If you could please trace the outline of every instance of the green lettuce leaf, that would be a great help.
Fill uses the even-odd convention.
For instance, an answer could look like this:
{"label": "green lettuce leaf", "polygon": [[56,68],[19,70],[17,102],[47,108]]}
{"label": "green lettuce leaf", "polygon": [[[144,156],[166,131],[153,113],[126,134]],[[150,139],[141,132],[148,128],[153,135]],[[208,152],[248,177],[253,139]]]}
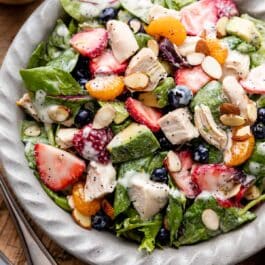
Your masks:
{"label": "green lettuce leaf", "polygon": [[20,70],[20,73],[25,85],[28,90],[34,93],[38,90],[41,89],[49,95],[55,96],[62,95],[78,95],[83,94],[83,89],[75,79],[68,73],[59,69],[56,69],[50,66],[41,67],[30,69],[24,69]]}
{"label": "green lettuce leaf", "polygon": [[197,1],[195,0],[165,0],[165,2],[168,8],[171,9],[179,10],[186,6],[191,4]]}

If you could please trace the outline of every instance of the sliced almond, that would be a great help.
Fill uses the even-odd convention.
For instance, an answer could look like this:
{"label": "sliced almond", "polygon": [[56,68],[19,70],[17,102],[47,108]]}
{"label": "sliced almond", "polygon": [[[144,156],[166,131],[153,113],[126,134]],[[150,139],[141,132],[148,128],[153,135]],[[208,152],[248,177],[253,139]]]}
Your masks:
{"label": "sliced almond", "polygon": [[218,230],[220,223],[220,219],[216,212],[211,209],[205,209],[202,214],[201,218],[204,225],[210,230],[214,231]]}
{"label": "sliced almond", "polygon": [[139,72],[135,72],[137,73],[134,73],[125,77],[124,80],[126,86],[133,90],[138,91],[144,90],[147,86],[149,82],[149,78],[146,74]]}
{"label": "sliced almond", "polygon": [[203,39],[201,39],[197,42],[195,50],[197,54],[198,53],[202,53],[207,56],[210,55],[210,51],[208,47],[207,42]]}
{"label": "sliced almond", "polygon": [[56,133],[56,135],[55,140],[58,146],[63,149],[67,149],[73,146],[73,140],[74,136],[79,130],[75,128],[60,128]]}
{"label": "sliced almond", "polygon": [[151,49],[155,55],[156,56],[160,55],[159,54],[159,45],[157,41],[153,39],[149,40],[147,43],[147,47]]}
{"label": "sliced almond", "polygon": [[50,119],[56,122],[63,122],[67,120],[70,114],[70,110],[66,107],[62,105],[52,105],[54,106],[50,106],[47,111],[48,114]]}
{"label": "sliced almond", "polygon": [[215,79],[220,79],[222,76],[222,68],[219,62],[214,58],[210,56],[206,56],[203,61],[202,64],[202,68],[206,74],[207,74],[211,77]]}
{"label": "sliced almond", "polygon": [[216,25],[217,36],[218,38],[222,38],[226,36],[227,34],[226,27],[229,20],[227,17],[223,17],[219,19]]}
{"label": "sliced almond", "polygon": [[236,106],[231,103],[222,103],[220,106],[220,110],[221,114],[231,114],[240,115],[240,111],[239,107]]}
{"label": "sliced almond", "polygon": [[248,124],[247,126],[239,127],[234,127],[232,131],[232,139],[236,141],[244,141],[250,138],[252,134],[251,131],[250,127]]}
{"label": "sliced almond", "polygon": [[245,119],[242,117],[238,115],[230,114],[225,114],[221,116],[220,119],[223,124],[227,126],[235,127],[236,125],[236,127],[241,126],[245,124]]}
{"label": "sliced almond", "polygon": [[86,229],[91,229],[91,218],[90,216],[86,216],[82,214],[76,209],[74,209],[72,213],[72,216],[73,218],[76,222],[78,224],[82,227]]}
{"label": "sliced almond", "polygon": [[202,53],[192,53],[187,55],[187,60],[189,64],[193,66],[200,65],[204,59],[205,57],[206,56]]}
{"label": "sliced almond", "polygon": [[223,193],[222,196],[225,199],[229,199],[234,197],[240,192],[241,188],[241,184],[236,184],[238,185],[234,185],[231,189],[222,191],[219,192]]}
{"label": "sliced almond", "polygon": [[246,192],[244,196],[247,200],[252,200],[256,199],[261,195],[261,191],[256,187],[258,186],[253,185],[255,186],[251,186]]}
{"label": "sliced almond", "polygon": [[247,105],[247,112],[248,120],[250,123],[251,124],[255,123],[257,119],[257,107],[255,102],[251,100],[249,100],[249,103]]}
{"label": "sliced almond", "polygon": [[39,126],[35,125],[31,125],[33,126],[30,126],[24,130],[24,134],[27,136],[32,137],[36,137],[40,135],[41,134],[41,130]]}
{"label": "sliced almond", "polygon": [[169,151],[164,161],[166,168],[167,166],[168,171],[172,173],[177,172],[179,172],[181,169],[181,162],[178,155],[173,151]]}
{"label": "sliced almond", "polygon": [[99,109],[96,114],[93,121],[93,128],[96,129],[101,129],[106,127],[110,125],[114,119],[115,117],[116,111],[114,107],[109,104],[107,104]]}
{"label": "sliced almond", "polygon": [[72,210],[75,208],[74,199],[73,201],[73,197],[74,196],[71,195],[67,196],[67,198],[68,204]]}

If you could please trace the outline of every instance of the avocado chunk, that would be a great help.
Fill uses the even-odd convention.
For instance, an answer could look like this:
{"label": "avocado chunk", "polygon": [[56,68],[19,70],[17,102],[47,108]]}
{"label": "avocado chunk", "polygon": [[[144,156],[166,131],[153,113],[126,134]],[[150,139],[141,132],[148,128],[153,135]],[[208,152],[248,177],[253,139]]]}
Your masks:
{"label": "avocado chunk", "polygon": [[141,125],[136,123],[133,123],[116,135],[108,145],[107,148],[111,155],[112,163],[118,163],[126,161],[132,160],[150,155],[154,152],[160,147],[159,143],[154,135],[145,125]]}
{"label": "avocado chunk", "polygon": [[99,105],[102,107],[107,105],[111,105],[115,110],[116,111],[114,119],[114,123],[116,124],[120,124],[124,122],[129,116],[129,114],[125,107],[125,104],[122,102],[118,101],[108,102],[98,101]]}
{"label": "avocado chunk", "polygon": [[261,36],[253,22],[239,17],[232,17],[227,24],[226,29],[228,34],[234,35],[249,43],[257,48],[259,48],[261,44]]}

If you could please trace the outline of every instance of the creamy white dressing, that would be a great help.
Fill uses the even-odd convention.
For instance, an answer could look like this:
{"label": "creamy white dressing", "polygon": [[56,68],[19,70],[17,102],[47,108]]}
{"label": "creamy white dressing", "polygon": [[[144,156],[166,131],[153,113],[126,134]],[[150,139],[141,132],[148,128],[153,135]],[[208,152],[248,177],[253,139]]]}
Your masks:
{"label": "creamy white dressing", "polygon": [[46,93],[42,90],[38,90],[36,93],[34,102],[33,103],[34,106],[38,114],[38,116],[43,123],[53,124],[53,120],[51,120],[48,114],[48,110],[51,105],[47,106],[46,104],[45,106],[45,101]]}
{"label": "creamy white dressing", "polygon": [[265,154],[265,142],[258,144],[257,147],[257,152],[262,155],[264,156]]}
{"label": "creamy white dressing", "polygon": [[140,179],[146,181],[148,181],[150,179],[150,175],[145,173],[138,172],[133,170],[129,170],[131,171],[126,172],[124,176],[120,179],[118,181],[119,184],[126,188],[129,188],[135,180],[139,180]]}
{"label": "creamy white dressing", "polygon": [[215,195],[214,194],[213,192],[203,191],[196,197],[196,200],[199,199],[207,200]]}
{"label": "creamy white dressing", "polygon": [[66,25],[60,25],[57,29],[57,34],[62,37],[66,36],[68,33],[68,29],[64,26]]}
{"label": "creamy white dressing", "polygon": [[172,196],[174,198],[178,198],[182,196],[183,195],[179,190],[175,188],[171,188],[169,191],[170,196]]}
{"label": "creamy white dressing", "polygon": [[251,173],[255,175],[255,174],[259,174],[260,173],[260,169],[261,165],[259,163],[251,161],[249,164],[249,168]]}

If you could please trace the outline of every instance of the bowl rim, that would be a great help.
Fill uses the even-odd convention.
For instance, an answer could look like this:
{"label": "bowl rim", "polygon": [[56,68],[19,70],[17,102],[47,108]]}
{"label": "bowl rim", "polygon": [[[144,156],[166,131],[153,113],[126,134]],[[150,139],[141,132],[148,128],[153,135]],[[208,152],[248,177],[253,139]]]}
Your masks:
{"label": "bowl rim", "polygon": [[265,238],[262,234],[265,223],[264,205],[257,210],[258,218],[237,230],[198,244],[177,249],[167,248],[163,250],[156,250],[150,255],[138,252],[136,244],[117,238],[109,233],[101,233],[93,230],[88,232],[75,224],[70,215],[59,208],[45,193],[29,168],[23,152],[23,145],[20,141],[19,132],[19,124],[23,116],[22,112],[16,107],[15,102],[23,92],[21,79],[18,73],[19,69],[25,65],[33,49],[40,41],[45,38],[62,11],[59,0],[45,0],[31,15],[19,31],[9,49],[3,62],[0,73],[0,162],[4,168],[4,173],[18,200],[32,220],[51,238],[59,245],[73,255],[89,264],[108,265],[112,264],[119,265],[137,265],[144,264],[155,265],[162,264],[166,265],[173,264],[190,265],[197,264],[212,265],[217,263],[221,265],[233,264],[242,260],[260,250],[265,246]]}

